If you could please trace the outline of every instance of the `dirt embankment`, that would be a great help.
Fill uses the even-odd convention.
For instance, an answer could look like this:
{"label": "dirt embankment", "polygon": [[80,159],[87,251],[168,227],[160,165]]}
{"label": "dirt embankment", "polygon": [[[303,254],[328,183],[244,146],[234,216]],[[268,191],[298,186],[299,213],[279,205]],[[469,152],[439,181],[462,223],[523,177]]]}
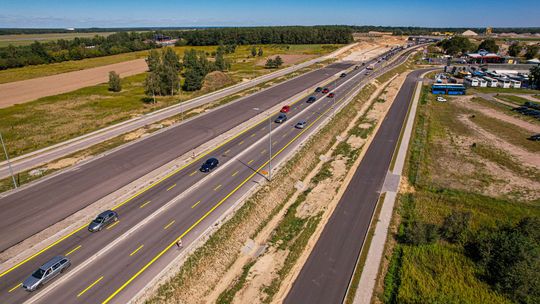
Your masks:
{"label": "dirt embankment", "polygon": [[20,81],[0,84],[0,108],[7,107],[16,104],[31,101],[39,98],[68,92],[82,88],[103,83],[108,81],[108,74],[111,70],[117,72],[121,77],[125,77],[145,72],[148,68],[144,59],[139,59],[128,61],[104,66],[66,73],[43,77]]}
{"label": "dirt embankment", "polygon": [[308,60],[309,59],[316,57],[316,55],[298,54],[279,54],[279,55],[267,56],[269,57],[259,60],[257,63],[258,66],[263,66],[265,65],[267,60],[270,59],[274,59],[278,56],[282,59],[284,65],[291,65]]}

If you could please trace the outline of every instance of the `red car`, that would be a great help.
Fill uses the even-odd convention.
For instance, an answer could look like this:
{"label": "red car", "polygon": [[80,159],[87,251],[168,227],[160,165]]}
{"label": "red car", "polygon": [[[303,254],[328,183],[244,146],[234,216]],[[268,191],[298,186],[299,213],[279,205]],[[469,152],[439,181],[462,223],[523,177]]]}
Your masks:
{"label": "red car", "polygon": [[326,96],[329,98],[332,98],[336,95],[333,93],[334,92],[330,93]]}
{"label": "red car", "polygon": [[323,94],[325,94],[329,92],[329,89],[328,88],[324,88],[322,91]]}
{"label": "red car", "polygon": [[284,105],[280,112],[283,113],[288,113],[290,111],[290,107],[289,105],[285,105],[285,107]]}

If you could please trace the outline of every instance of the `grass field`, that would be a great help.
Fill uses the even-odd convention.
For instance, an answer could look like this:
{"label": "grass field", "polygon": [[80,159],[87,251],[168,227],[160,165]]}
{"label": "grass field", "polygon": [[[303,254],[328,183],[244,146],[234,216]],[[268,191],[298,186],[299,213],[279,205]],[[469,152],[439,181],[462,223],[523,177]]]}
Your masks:
{"label": "grass field", "polygon": [[96,35],[103,36],[107,36],[115,32],[90,32],[88,33],[57,33],[35,34],[26,34],[4,35],[0,35],[0,47],[5,47],[11,45],[16,46],[29,45],[36,41],[43,42],[47,42],[54,41],[62,39],[67,40],[71,40],[77,37],[84,38],[90,38]]}
{"label": "grass field", "polygon": [[[157,97],[157,104],[150,103],[144,92],[143,83],[146,76],[144,73],[122,79],[122,91],[117,93],[108,91],[108,85],[104,84],[88,87],[67,93],[43,98],[31,102],[0,109],[0,129],[8,146],[11,158],[63,141],[82,135],[118,122],[187,100],[231,84],[237,83],[246,78],[252,78],[272,71],[256,64],[260,58],[245,58],[249,47],[241,47],[231,60],[235,60],[228,75],[228,82],[213,83],[207,91],[183,92],[174,96]],[[290,48],[289,52],[304,52],[308,54],[318,54],[323,53],[323,46],[296,46]],[[266,49],[269,54],[288,53],[283,47],[277,46]],[[328,53],[336,47],[324,49]]]}
{"label": "grass field", "polygon": [[476,87],[468,90],[468,94],[473,94],[477,92],[482,93],[494,93],[505,94],[503,93],[512,94],[536,94],[540,93],[540,90],[525,89],[509,88],[503,88],[495,87],[497,88],[488,87],[482,88]]}
{"label": "grass field", "polygon": [[[0,83],[4,83],[53,75],[107,65],[132,60],[144,58],[148,55],[148,51],[138,51],[129,53],[72,61],[40,65],[28,66],[19,68],[4,70],[0,70]],[[331,52],[339,47],[339,45],[318,45],[262,45],[264,53],[264,57],[277,54],[291,54],[320,55]],[[234,68],[240,75],[243,74],[249,75],[254,70],[263,70],[262,66],[254,65],[260,57],[253,58],[249,57],[251,46],[239,46],[234,54],[230,54],[225,57],[235,61]],[[178,55],[182,58],[184,51],[193,48],[204,51],[210,54],[216,50],[216,46],[205,46],[199,47],[183,46],[174,48]]]}
{"label": "grass field", "polygon": [[[471,114],[452,104],[451,100],[447,103],[437,103],[424,86],[411,140],[405,171],[411,190],[400,194],[398,213],[403,222],[395,233],[393,242],[397,242],[392,254],[384,281],[384,293],[378,295],[381,302],[388,303],[513,303],[509,298],[497,292],[481,278],[479,266],[466,256],[463,245],[448,242],[440,238],[420,245],[414,245],[400,239],[405,233],[404,221],[413,221],[441,228],[446,217],[454,211],[471,213],[468,238],[484,227],[497,227],[504,223],[514,223],[527,216],[540,217],[540,199],[528,199],[517,190],[509,189],[507,195],[489,194],[490,185],[494,183],[506,184],[485,163],[492,163],[522,178],[524,184],[528,180],[539,180],[540,170],[521,164],[505,151],[489,145],[478,143],[469,152],[463,152],[463,138],[475,138],[476,134],[469,129],[458,117]],[[514,126],[486,116],[475,114],[474,122],[483,128],[501,136],[501,140],[508,142],[530,151],[539,151],[540,147],[519,139],[521,131]]]}

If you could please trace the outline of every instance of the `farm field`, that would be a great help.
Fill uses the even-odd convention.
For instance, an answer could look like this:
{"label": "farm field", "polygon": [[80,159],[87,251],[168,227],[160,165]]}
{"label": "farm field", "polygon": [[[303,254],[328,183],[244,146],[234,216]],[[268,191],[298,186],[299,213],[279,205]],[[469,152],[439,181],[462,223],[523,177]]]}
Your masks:
{"label": "farm field", "polygon": [[53,41],[62,39],[67,40],[73,39],[77,37],[84,38],[88,38],[93,37],[96,35],[103,36],[107,36],[115,32],[89,32],[87,33],[57,33],[35,34],[24,34],[4,35],[0,35],[0,47],[6,47],[10,45],[16,46],[29,45],[33,43],[34,41],[45,42]]}

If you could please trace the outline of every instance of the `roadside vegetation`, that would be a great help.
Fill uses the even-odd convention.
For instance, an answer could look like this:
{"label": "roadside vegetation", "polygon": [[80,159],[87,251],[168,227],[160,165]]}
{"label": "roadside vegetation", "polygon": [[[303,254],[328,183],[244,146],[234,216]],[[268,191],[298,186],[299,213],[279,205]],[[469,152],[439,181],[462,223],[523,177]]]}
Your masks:
{"label": "roadside vegetation", "polygon": [[[540,196],[538,192],[539,164],[534,159],[516,155],[515,147],[534,153],[540,151],[538,145],[520,138],[528,134],[522,128],[480,112],[468,110],[454,98],[447,103],[437,103],[425,86],[422,92],[406,166],[405,181],[400,194],[398,207],[387,246],[382,283],[384,289],[377,289],[376,302],[397,303],[540,303],[540,265],[538,261],[540,249]],[[499,138],[497,145],[476,130],[477,127]]]}
{"label": "roadside vegetation", "polygon": [[[116,123],[175,104],[180,103],[193,98],[242,81],[242,80],[262,75],[271,71],[264,68],[264,59],[251,56],[249,46],[237,47],[236,52],[223,56],[231,66],[227,72],[215,71],[205,75],[200,89],[191,91],[179,90],[179,86],[185,86],[185,79],[179,74],[180,80],[174,88],[174,95],[166,95],[173,93],[169,85],[165,86],[163,94],[148,95],[144,85],[147,78],[147,73],[139,74],[121,79],[121,91],[117,92],[110,90],[107,83],[89,87],[63,94],[46,97],[30,102],[0,109],[0,126],[11,157],[15,157],[107,126]],[[292,61],[286,65],[314,57],[338,49],[339,45],[296,45],[292,46],[263,46],[264,54],[270,56],[279,54],[295,56],[296,61]],[[167,75],[173,75],[164,69],[164,82],[168,82]],[[280,80],[264,83],[264,88]],[[307,69],[302,70],[306,72],[321,65],[315,65]],[[291,73],[292,77],[299,73]],[[202,54],[197,55],[200,59]]]}

